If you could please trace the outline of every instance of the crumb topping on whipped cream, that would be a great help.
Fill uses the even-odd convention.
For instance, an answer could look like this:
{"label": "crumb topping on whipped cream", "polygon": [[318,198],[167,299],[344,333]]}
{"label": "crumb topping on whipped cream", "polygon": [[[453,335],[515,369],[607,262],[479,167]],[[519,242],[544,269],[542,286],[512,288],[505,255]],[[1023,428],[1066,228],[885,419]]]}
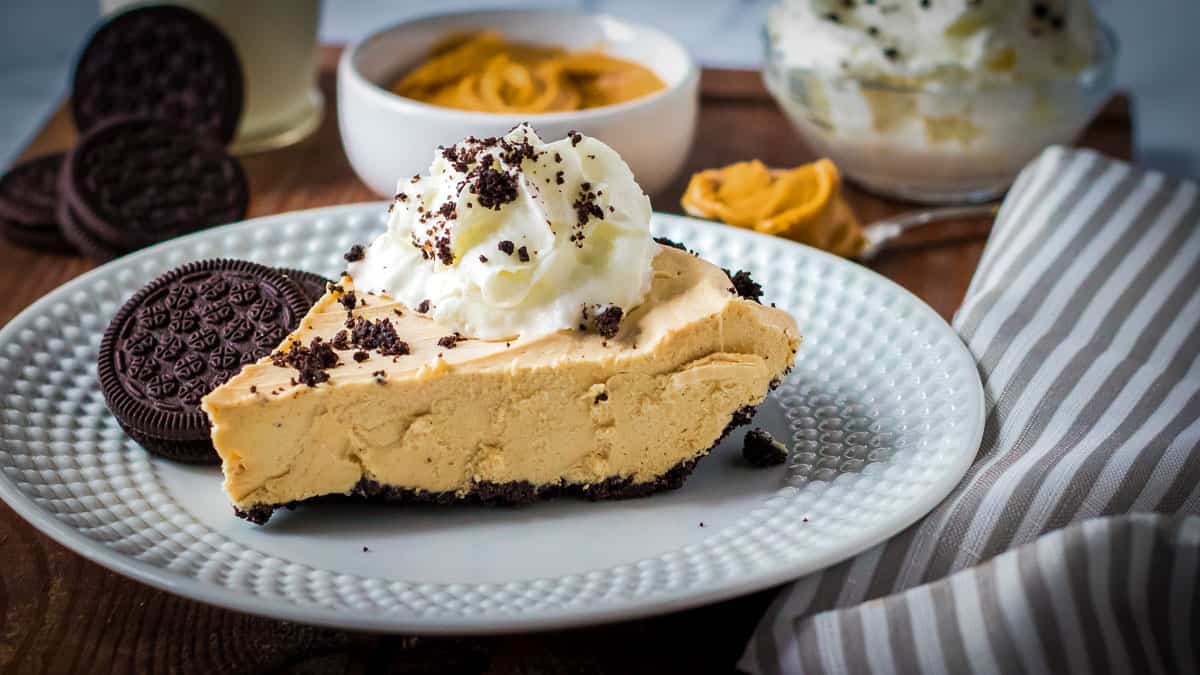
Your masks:
{"label": "crumb topping on whipped cream", "polygon": [[1051,79],[1076,73],[1096,60],[1096,18],[1088,0],[785,0],[771,10],[768,25],[787,65],[858,77],[877,77],[885,80],[974,82]]}
{"label": "crumb topping on whipped cream", "polygon": [[560,141],[546,143],[525,123],[501,137],[471,138],[439,150],[427,175],[401,181],[389,211],[388,229],[350,262],[348,270],[359,290],[387,295],[421,311],[421,306],[439,323],[469,338],[496,339],[518,335],[537,335],[578,328],[581,313],[591,310],[596,316],[612,306],[628,310],[642,302],[652,282],[652,260],[658,249],[649,232],[650,202],[619,155],[604,143],[573,131]]}

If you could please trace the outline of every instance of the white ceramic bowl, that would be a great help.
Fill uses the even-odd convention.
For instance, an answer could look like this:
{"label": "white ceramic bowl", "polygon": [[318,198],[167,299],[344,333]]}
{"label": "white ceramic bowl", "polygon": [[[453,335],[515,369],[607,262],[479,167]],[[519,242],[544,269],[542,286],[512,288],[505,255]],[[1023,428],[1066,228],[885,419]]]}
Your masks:
{"label": "white ceramic bowl", "polygon": [[[611,17],[556,10],[515,10],[445,14],[408,21],[374,33],[343,52],[338,69],[338,116],[343,145],[354,170],[367,185],[385,197],[394,193],[398,180],[428,171],[437,145],[450,145],[468,136],[499,136],[521,121],[529,121],[545,140],[562,138],[572,128],[608,143],[627,161],[643,189],[651,195],[667,187],[683,166],[693,139],[698,108],[698,68],[679,41],[657,29]],[[395,95],[386,86],[425,57],[433,44],[448,34],[484,28],[498,29],[509,39],[580,49],[600,45],[609,53],[650,67],[668,85],[662,91],[625,103],[573,112],[515,115],[464,111],[436,106]]]}

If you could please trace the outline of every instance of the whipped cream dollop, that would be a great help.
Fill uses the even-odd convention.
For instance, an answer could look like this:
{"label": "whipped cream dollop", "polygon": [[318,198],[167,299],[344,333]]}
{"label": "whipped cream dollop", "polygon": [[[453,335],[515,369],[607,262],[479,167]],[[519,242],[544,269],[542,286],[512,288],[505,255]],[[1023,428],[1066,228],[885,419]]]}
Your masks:
{"label": "whipped cream dollop", "polygon": [[605,315],[609,322],[642,302],[652,283],[652,259],[659,249],[649,231],[651,204],[620,155],[601,141],[573,132],[563,140],[546,143],[524,123],[500,138],[469,138],[449,148],[440,148],[428,175],[402,180],[390,209],[388,227],[348,269],[357,289],[391,296],[467,337],[487,339],[548,334],[560,330],[594,326],[597,316]]}
{"label": "whipped cream dollop", "polygon": [[785,0],[770,10],[768,28],[784,64],[791,67],[816,69],[828,73],[842,72],[855,77],[877,77],[885,80],[973,82],[1053,79],[1072,75],[1096,60],[1096,18],[1088,0],[861,0]]}

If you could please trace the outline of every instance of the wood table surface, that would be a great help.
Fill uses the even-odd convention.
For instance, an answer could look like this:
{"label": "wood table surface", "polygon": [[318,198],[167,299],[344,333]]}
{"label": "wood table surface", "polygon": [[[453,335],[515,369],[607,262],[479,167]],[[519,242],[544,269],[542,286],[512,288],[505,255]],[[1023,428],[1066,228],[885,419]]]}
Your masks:
{"label": "wood table surface", "polygon": [[[575,630],[473,638],[432,638],[344,632],[249,616],[174,596],[117,575],[69,551],[33,529],[5,505],[0,505],[0,671],[18,673],[57,672],[313,672],[384,673],[452,672],[475,673],[642,673],[731,671],[746,640],[774,593],[766,591],[713,605],[654,618]],[[657,210],[679,212],[679,197],[691,172],[755,157],[772,166],[791,166],[813,159],[751,70],[704,70],[699,131],[684,173],[668,191],[651,197]],[[339,47],[323,48],[320,82],[326,96],[326,118],[316,134],[294,147],[242,158],[251,183],[250,217],[377,198],[352,172],[340,144],[335,117],[333,75]],[[914,292],[948,319],[958,306],[981,253],[990,222],[935,225],[906,236],[869,266]],[[41,254],[0,240],[0,323],[4,323],[45,293],[95,266],[81,257]],[[1133,148],[1130,104],[1117,96],[1083,135],[1081,144],[1127,159]],[[70,147],[76,137],[67,111],[61,106],[21,155],[26,158]],[[864,222],[914,208],[870,196],[850,186],[849,199]]]}

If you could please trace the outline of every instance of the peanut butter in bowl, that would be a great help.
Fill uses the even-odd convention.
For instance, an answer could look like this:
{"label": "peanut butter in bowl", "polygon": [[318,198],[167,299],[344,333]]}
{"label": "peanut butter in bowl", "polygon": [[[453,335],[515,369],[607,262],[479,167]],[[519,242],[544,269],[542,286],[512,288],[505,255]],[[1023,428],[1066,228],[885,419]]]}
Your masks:
{"label": "peanut butter in bowl", "polygon": [[435,45],[426,59],[395,82],[390,89],[398,95],[439,106],[471,111],[497,113],[549,113],[582,110],[631,101],[665,89],[666,85],[653,71],[640,64],[604,53],[600,48],[577,50],[507,40],[499,31],[485,30],[448,36]]}

